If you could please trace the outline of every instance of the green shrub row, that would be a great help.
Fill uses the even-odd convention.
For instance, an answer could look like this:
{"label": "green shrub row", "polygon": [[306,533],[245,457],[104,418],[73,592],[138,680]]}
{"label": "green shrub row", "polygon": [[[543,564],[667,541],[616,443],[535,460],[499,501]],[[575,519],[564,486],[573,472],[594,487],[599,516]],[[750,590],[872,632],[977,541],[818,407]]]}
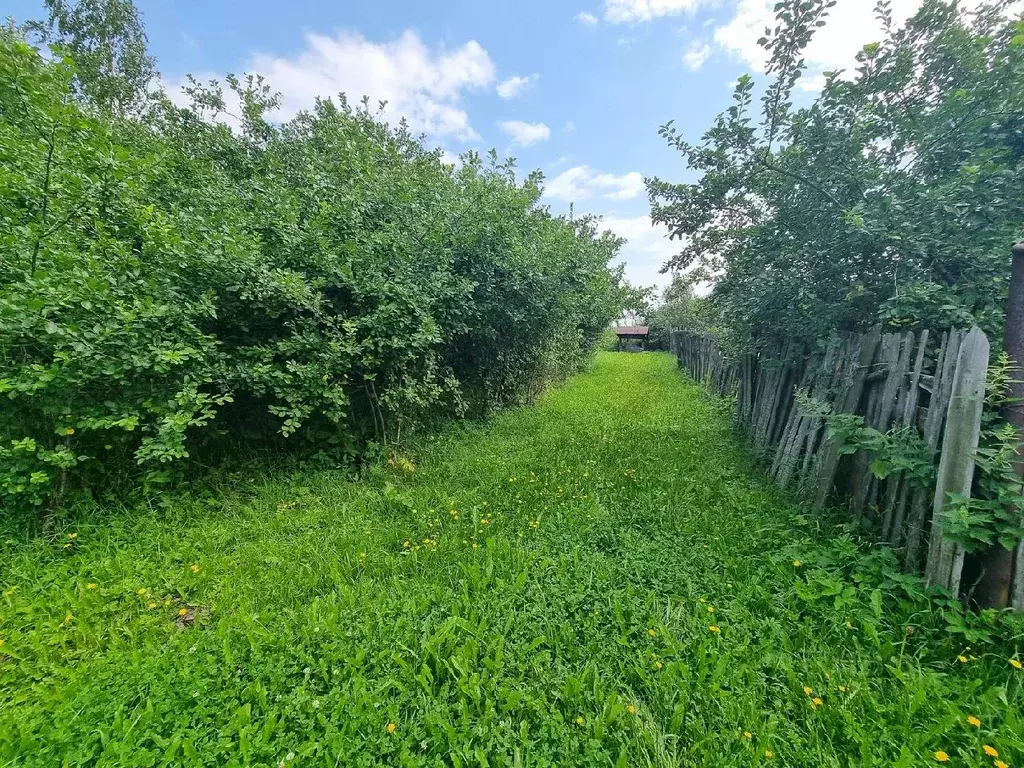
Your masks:
{"label": "green shrub row", "polygon": [[245,444],[303,440],[355,457],[370,444],[387,445],[423,423],[521,402],[582,364],[619,308],[621,273],[608,268],[622,241],[598,233],[592,220],[554,217],[539,203],[541,178],[535,174],[518,183],[512,163],[468,153],[459,167],[445,164],[403,125],[389,126],[364,106],[327,101],[281,125],[263,117],[275,99],[259,81],[229,79],[241,102],[237,118],[209,119],[225,105],[219,87],[193,88],[194,107],[179,109],[161,95],[134,118],[116,117],[77,96],[73,62],[42,55],[13,31],[0,34],[0,504],[7,508],[52,508],[75,486],[101,487],[112,475],[166,480],[170,470],[216,436]]}

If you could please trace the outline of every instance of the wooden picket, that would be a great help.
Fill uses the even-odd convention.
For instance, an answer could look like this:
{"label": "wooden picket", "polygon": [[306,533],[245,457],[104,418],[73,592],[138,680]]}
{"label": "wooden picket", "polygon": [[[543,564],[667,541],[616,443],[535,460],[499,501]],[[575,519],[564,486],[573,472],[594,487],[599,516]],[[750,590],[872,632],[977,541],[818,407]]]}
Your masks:
{"label": "wooden picket", "polygon": [[[906,570],[925,574],[930,581],[958,593],[963,552],[942,536],[939,521],[951,492],[969,496],[979,429],[990,342],[977,326],[967,333],[952,328],[936,342],[928,332],[884,333],[876,327],[863,334],[838,334],[819,350],[803,350],[786,343],[769,344],[758,352],[735,357],[726,357],[713,335],[673,332],[671,345],[681,367],[717,394],[735,397],[734,419],[738,428],[748,436],[770,475],[780,486],[805,495],[816,511],[830,504],[846,504],[854,520],[875,531],[899,555]],[[924,488],[899,474],[880,479],[870,470],[872,457],[861,450],[849,455],[838,436],[829,436],[826,426],[828,412],[861,415],[866,425],[883,432],[895,429],[915,429],[939,466],[936,487]],[[1024,557],[1018,557],[1012,593],[1015,606],[1024,608]],[[798,400],[798,392],[807,396],[804,407]]]}
{"label": "wooden picket", "polygon": [[964,339],[959,348],[944,433],[933,503],[933,512],[926,575],[930,582],[944,586],[956,595],[959,591],[964,552],[962,547],[944,537],[939,519],[950,493],[970,497],[975,466],[974,455],[979,443],[987,367],[989,360],[989,341],[980,328],[974,327]]}

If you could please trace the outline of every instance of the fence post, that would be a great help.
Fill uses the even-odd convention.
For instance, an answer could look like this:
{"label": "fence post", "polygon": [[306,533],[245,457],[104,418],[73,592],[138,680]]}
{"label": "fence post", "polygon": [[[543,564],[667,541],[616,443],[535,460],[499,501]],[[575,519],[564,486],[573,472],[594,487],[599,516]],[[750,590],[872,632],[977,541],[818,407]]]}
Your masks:
{"label": "fence post", "polygon": [[947,493],[970,496],[975,466],[975,454],[979,440],[987,370],[989,359],[989,341],[979,327],[974,326],[960,345],[944,432],[933,505],[930,545],[927,558],[926,575],[928,583],[942,586],[958,596],[964,557],[964,549],[943,535],[941,517],[947,505]]}
{"label": "fence post", "polygon": [[[1016,610],[1024,610],[1024,540],[1014,549],[1007,549],[997,543],[976,554],[976,563],[980,572],[973,596],[979,608],[1004,608],[1011,603]],[[1014,369],[1010,384],[1010,401],[1001,411],[1002,419],[1018,428],[1018,433],[1024,432],[1024,384],[1021,380],[1021,367],[1024,362],[1024,242],[1013,246],[1011,280],[1005,308],[1004,348]],[[1014,468],[1018,476],[1024,476],[1024,443],[1018,443],[1018,460]],[[1016,577],[1014,565],[1016,552]]]}
{"label": "fence post", "polygon": [[[1016,369],[1011,377],[1009,404],[1003,410],[1003,417],[1019,429],[1019,436],[1024,437],[1024,243],[1018,243],[1013,246],[1011,282],[1007,301],[1004,337],[1004,348]],[[1011,606],[1018,611],[1024,611],[1024,539],[1016,546],[1015,563],[1011,568],[1012,580],[1007,598]],[[1014,467],[1018,477],[1024,477],[1024,439],[1018,445],[1018,461]]]}

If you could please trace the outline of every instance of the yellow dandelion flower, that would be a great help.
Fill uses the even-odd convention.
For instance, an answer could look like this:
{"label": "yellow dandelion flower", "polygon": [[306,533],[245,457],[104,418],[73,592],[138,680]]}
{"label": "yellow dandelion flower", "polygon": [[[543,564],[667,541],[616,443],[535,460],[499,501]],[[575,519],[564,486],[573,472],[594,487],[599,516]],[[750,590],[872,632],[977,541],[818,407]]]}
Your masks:
{"label": "yellow dandelion flower", "polygon": [[86,588],[90,590],[92,590],[96,589],[98,585],[95,583],[91,583],[91,582],[86,584]]}
{"label": "yellow dandelion flower", "polygon": [[839,691],[844,693],[847,692],[847,687],[845,686],[839,686]]}
{"label": "yellow dandelion flower", "polygon": [[802,561],[798,559],[793,561],[793,566],[797,568],[801,567],[803,563],[802,562]]}
{"label": "yellow dandelion flower", "polygon": [[988,744],[984,744],[982,748],[985,753],[989,756],[995,758],[999,756],[999,754],[997,750]]}
{"label": "yellow dandelion flower", "polygon": [[576,724],[582,727],[585,723],[585,719],[581,716],[580,716],[576,718]]}
{"label": "yellow dandelion flower", "polygon": [[627,711],[631,714],[636,714],[637,710],[637,708],[633,705],[631,704],[626,707]]}
{"label": "yellow dandelion flower", "polygon": [[3,638],[0,638],[0,647],[2,647],[4,643],[5,642]]}
{"label": "yellow dandelion flower", "polygon": [[743,734],[744,738],[748,740],[752,740],[753,735],[752,733],[748,731],[744,731]]}
{"label": "yellow dandelion flower", "polygon": [[961,663],[965,664],[969,661],[967,657],[963,655],[958,655],[957,660]]}
{"label": "yellow dandelion flower", "polygon": [[1010,768],[1010,766],[1005,762],[999,759],[995,759],[993,764],[995,768]]}
{"label": "yellow dandelion flower", "polygon": [[846,627],[849,629],[853,629],[853,625],[852,622],[848,621],[846,623]]}
{"label": "yellow dandelion flower", "polygon": [[661,670],[663,667],[663,663],[660,661],[656,661],[654,666],[657,670]]}
{"label": "yellow dandelion flower", "polygon": [[648,630],[648,634],[650,637],[654,637],[658,634],[657,633],[655,629],[652,628]]}
{"label": "yellow dandelion flower", "polygon": [[68,533],[68,538],[72,540],[78,539],[77,538],[79,533],[75,532],[70,532],[72,533]]}
{"label": "yellow dandelion flower", "polygon": [[178,614],[180,616],[184,616],[188,613],[188,609],[186,608],[183,608],[179,609]]}
{"label": "yellow dandelion flower", "polygon": [[157,603],[152,601],[147,604],[147,608],[150,609],[154,609],[157,607]]}
{"label": "yellow dandelion flower", "polygon": [[770,759],[774,758],[774,753],[770,750],[766,749],[764,753],[765,758]]}
{"label": "yellow dandelion flower", "polygon": [[75,433],[75,429],[70,427],[64,430],[65,435],[70,436],[74,434]]}
{"label": "yellow dandelion flower", "polygon": [[1019,660],[1015,659],[1010,659],[1009,662],[1015,669],[1021,670],[1024,666]]}
{"label": "yellow dandelion flower", "polygon": [[12,586],[4,591],[3,594],[4,598],[10,597],[17,591],[18,587],[16,586]]}
{"label": "yellow dandelion flower", "polygon": [[934,753],[934,759],[938,762],[948,762],[950,758],[946,752],[941,750],[939,750]]}
{"label": "yellow dandelion flower", "polygon": [[980,719],[973,715],[969,715],[966,720],[969,724],[975,727],[980,727],[981,723]]}
{"label": "yellow dandelion flower", "polygon": [[136,593],[141,596],[146,594],[147,589],[143,588],[136,589]]}
{"label": "yellow dandelion flower", "polygon": [[709,605],[706,608],[709,613],[713,613],[715,612],[715,608],[714,607]]}
{"label": "yellow dandelion flower", "polygon": [[387,734],[393,734],[398,726],[393,722],[389,722],[386,727]]}
{"label": "yellow dandelion flower", "polygon": [[823,704],[823,700],[819,697],[815,697],[812,701],[812,705],[816,708],[822,706]]}
{"label": "yellow dandelion flower", "polygon": [[721,632],[721,630],[719,626],[715,625],[711,625],[710,627],[709,625],[709,631],[716,634]]}
{"label": "yellow dandelion flower", "polygon": [[199,565],[195,563],[189,566],[192,573],[197,573],[201,570]]}
{"label": "yellow dandelion flower", "polygon": [[812,694],[813,690],[810,686],[806,686],[802,689],[805,694],[805,695],[809,696]]}

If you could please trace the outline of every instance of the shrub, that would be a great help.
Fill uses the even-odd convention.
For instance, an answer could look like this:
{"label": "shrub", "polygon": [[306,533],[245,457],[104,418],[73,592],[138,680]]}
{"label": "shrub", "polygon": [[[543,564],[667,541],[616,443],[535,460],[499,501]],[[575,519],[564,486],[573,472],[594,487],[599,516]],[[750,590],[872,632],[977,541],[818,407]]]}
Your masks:
{"label": "shrub", "polygon": [[215,119],[225,104],[219,87],[193,86],[194,108],[181,110],[162,98],[140,118],[118,117],[76,97],[74,64],[59,55],[48,61],[12,31],[0,34],[0,215],[6,224],[0,243],[0,390],[7,402],[0,416],[0,499],[11,508],[57,506],[70,487],[128,473],[133,465],[156,481],[224,427],[246,443],[293,436],[355,456],[371,441],[389,444],[425,421],[518,402],[581,365],[618,309],[620,275],[607,268],[621,241],[598,233],[592,221],[552,217],[539,203],[541,177],[535,173],[519,184],[511,164],[469,153],[457,170],[402,126],[389,126],[366,108],[328,101],[278,127],[264,119],[275,98],[261,81],[229,79],[243,107],[234,131]]}

